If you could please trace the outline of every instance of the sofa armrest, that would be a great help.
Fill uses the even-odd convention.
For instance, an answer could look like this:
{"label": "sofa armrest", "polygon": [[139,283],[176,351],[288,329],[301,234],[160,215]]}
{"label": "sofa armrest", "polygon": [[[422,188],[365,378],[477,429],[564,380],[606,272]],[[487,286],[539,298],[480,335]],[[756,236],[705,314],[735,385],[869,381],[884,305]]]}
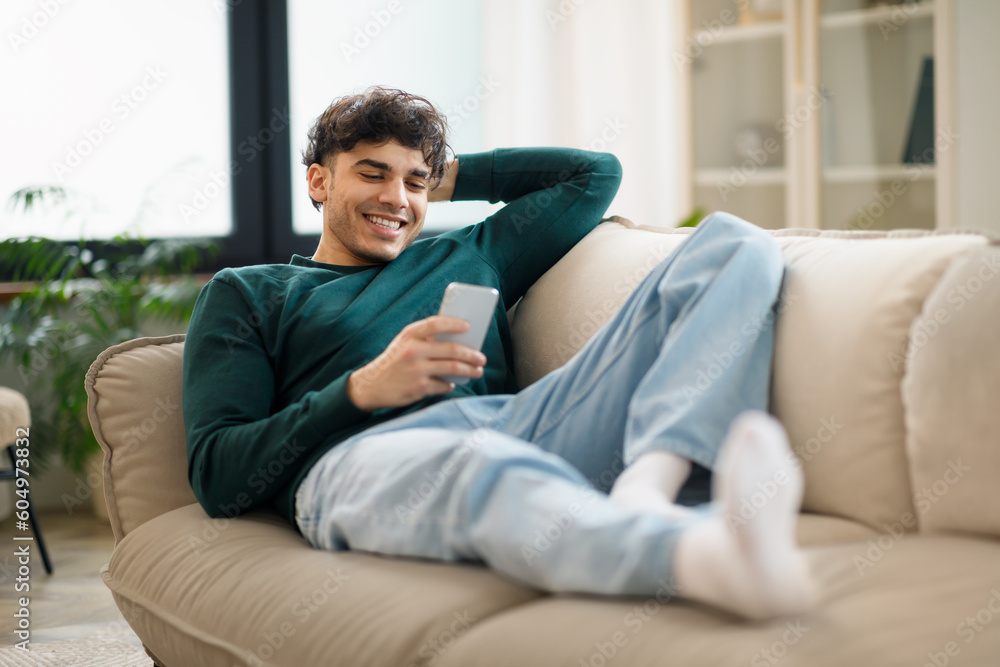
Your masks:
{"label": "sofa armrest", "polygon": [[98,356],[86,375],[85,384],[88,395],[88,416],[96,438],[104,452],[103,473],[109,517],[117,543],[138,526],[155,517],[175,509],[197,502],[187,477],[187,453],[181,401],[181,368],[184,334],[134,339],[111,347]]}

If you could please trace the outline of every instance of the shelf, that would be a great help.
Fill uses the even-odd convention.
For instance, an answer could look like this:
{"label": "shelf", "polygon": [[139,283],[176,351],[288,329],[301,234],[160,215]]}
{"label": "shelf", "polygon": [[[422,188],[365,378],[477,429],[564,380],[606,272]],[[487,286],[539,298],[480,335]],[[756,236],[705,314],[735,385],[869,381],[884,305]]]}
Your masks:
{"label": "shelf", "polygon": [[874,181],[899,180],[916,182],[934,180],[936,176],[936,169],[934,164],[897,164],[893,165],[870,165],[827,167],[823,167],[823,180],[827,183],[861,183]]}
{"label": "shelf", "polygon": [[737,25],[727,26],[717,30],[702,30],[694,32],[691,38],[695,44],[705,47],[715,44],[730,43],[775,37],[781,37],[784,33],[785,23],[781,20],[775,20],[743,25]]}
{"label": "shelf", "polygon": [[901,28],[908,21],[915,18],[931,17],[934,11],[933,0],[925,0],[915,5],[890,5],[866,9],[823,14],[820,19],[821,27],[825,29],[832,29],[865,26],[871,24],[876,24],[883,20],[890,20],[901,12],[907,17],[903,23],[895,27]]}
{"label": "shelf", "polygon": [[730,184],[735,188],[759,185],[784,185],[786,176],[785,169],[780,167],[772,167],[768,168],[761,168],[746,176],[746,182],[740,185],[738,180],[732,178],[733,172],[739,173],[738,169],[733,168],[723,169],[695,169],[695,185],[705,187],[714,187],[721,183]]}

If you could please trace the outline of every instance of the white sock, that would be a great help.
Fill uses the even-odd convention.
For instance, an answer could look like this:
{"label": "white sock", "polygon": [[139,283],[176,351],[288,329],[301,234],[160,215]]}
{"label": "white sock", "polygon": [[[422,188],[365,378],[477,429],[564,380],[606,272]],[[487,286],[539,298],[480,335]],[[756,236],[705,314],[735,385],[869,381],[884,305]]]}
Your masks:
{"label": "white sock", "polygon": [[678,492],[690,473],[691,461],[672,453],[663,451],[652,451],[641,455],[619,475],[615,481],[609,494],[610,501],[624,509],[658,513],[673,518],[679,518],[691,514],[690,508],[674,504]]}
{"label": "white sock", "polygon": [[[764,619],[804,612],[814,604],[815,590],[807,565],[795,541],[795,528],[803,487],[801,471],[790,449],[784,429],[776,419],[758,409],[742,413],[734,420],[721,450],[713,481],[713,500],[721,511],[687,529],[681,536],[675,550],[674,573],[681,596],[716,606],[747,618]],[[742,499],[763,493],[767,499],[750,518],[740,514]]]}

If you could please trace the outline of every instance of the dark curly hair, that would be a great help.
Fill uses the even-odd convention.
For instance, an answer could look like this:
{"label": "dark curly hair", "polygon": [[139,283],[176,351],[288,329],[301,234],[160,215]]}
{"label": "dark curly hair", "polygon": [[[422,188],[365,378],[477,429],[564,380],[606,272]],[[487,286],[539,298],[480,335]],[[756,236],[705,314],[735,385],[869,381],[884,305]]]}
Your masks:
{"label": "dark curly hair", "polygon": [[[425,161],[431,169],[431,180],[438,180],[443,176],[449,149],[447,142],[447,122],[443,114],[427,99],[396,89],[373,86],[361,93],[337,98],[316,121],[308,133],[309,142],[302,155],[302,163],[308,168],[314,163],[328,166],[327,159],[353,149],[358,142],[367,142],[378,145],[393,139],[405,147],[421,151]],[[314,207],[321,210],[322,204],[312,199]]]}

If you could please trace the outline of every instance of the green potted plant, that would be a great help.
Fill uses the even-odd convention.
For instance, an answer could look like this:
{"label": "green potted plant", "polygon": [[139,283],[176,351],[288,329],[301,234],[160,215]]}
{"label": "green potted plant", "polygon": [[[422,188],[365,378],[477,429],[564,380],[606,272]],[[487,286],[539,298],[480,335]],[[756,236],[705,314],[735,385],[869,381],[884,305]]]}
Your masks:
{"label": "green potted plant", "polygon": [[[140,325],[155,320],[187,322],[201,287],[190,273],[217,249],[213,242],[202,239],[170,239],[146,240],[120,236],[110,240],[69,243],[34,236],[0,241],[0,264],[11,279],[30,283],[0,314],[0,364],[13,364],[22,386],[13,387],[26,395],[32,408],[32,471],[44,471],[59,459],[71,470],[82,475],[89,459],[101,452],[89,424],[83,377],[98,354],[112,345],[144,335]],[[44,199],[63,196],[60,188],[28,188],[12,195],[11,205],[27,209]]]}

